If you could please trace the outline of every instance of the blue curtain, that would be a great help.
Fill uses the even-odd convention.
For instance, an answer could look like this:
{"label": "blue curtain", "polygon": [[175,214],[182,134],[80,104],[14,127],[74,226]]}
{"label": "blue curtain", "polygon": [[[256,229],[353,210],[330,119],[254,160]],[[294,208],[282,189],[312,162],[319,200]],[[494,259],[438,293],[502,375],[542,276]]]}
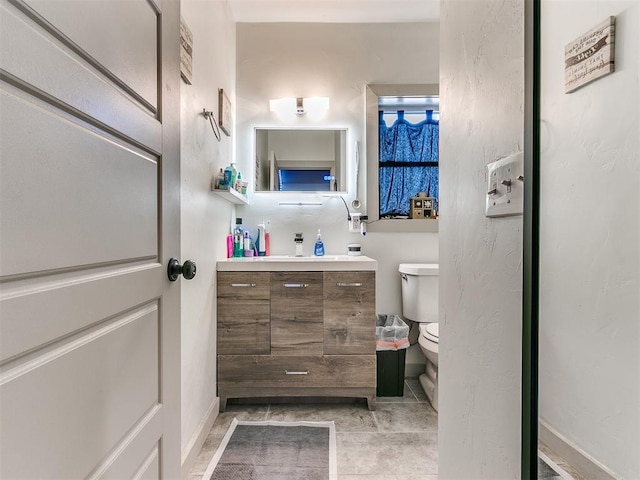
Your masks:
{"label": "blue curtain", "polygon": [[379,114],[379,170],[380,216],[387,215],[409,215],[410,198],[416,196],[418,192],[426,192],[428,197],[434,197],[437,210],[438,189],[439,129],[438,121],[433,119],[432,112],[427,110],[425,120],[416,124],[410,123],[404,119],[404,112],[399,111],[396,121],[389,128],[385,123],[382,110]]}

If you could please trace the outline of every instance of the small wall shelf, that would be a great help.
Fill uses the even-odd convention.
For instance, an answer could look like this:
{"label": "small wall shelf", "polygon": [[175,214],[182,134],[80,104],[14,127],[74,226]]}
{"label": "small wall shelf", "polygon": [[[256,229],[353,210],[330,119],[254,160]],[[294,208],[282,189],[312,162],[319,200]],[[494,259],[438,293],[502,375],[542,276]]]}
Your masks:
{"label": "small wall shelf", "polygon": [[243,195],[234,189],[226,190],[212,189],[213,192],[225,199],[231,203],[239,205],[248,205],[249,203],[247,198]]}

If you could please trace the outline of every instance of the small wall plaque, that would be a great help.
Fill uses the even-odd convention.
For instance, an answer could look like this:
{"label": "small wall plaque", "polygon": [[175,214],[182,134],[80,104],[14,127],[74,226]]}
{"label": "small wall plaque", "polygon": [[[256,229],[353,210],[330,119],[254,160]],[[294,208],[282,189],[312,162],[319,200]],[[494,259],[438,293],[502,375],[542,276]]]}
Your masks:
{"label": "small wall plaque", "polygon": [[180,26],[180,71],[182,79],[188,84],[192,85],[192,65],[193,43],[193,37],[191,32],[185,21],[181,17]]}
{"label": "small wall plaque", "polygon": [[610,16],[603,22],[579,37],[574,41],[566,45],[565,50],[565,93],[569,93],[593,81],[614,71],[614,50],[615,16]]}
{"label": "small wall plaque", "polygon": [[231,126],[232,120],[231,107],[231,103],[228,97],[221,87],[219,90],[219,124],[220,128],[227,136],[231,136]]}

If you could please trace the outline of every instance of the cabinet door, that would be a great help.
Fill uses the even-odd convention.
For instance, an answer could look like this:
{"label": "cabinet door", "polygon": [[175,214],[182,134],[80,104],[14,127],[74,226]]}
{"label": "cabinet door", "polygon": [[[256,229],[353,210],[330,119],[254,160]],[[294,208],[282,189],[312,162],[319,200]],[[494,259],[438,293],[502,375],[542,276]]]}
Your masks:
{"label": "cabinet door", "polygon": [[258,355],[270,353],[270,312],[269,291],[270,277],[268,272],[218,272],[217,333],[218,355]]}
{"label": "cabinet door", "polygon": [[321,355],[323,351],[323,300],[322,272],[271,272],[271,355]]}
{"label": "cabinet door", "polygon": [[324,311],[324,354],[329,355],[341,354],[347,355],[375,354],[375,272],[363,271],[365,272],[324,272],[324,291],[323,295]]}

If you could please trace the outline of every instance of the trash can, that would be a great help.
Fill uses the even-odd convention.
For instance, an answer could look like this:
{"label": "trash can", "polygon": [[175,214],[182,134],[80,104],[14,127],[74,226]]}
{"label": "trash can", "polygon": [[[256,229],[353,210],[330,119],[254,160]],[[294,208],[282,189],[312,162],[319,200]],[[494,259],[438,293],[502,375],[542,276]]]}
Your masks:
{"label": "trash can", "polygon": [[403,396],[404,392],[404,378],[406,355],[406,350],[409,346],[409,326],[396,314],[377,314],[376,319],[376,342],[377,372],[376,395],[380,397]]}

